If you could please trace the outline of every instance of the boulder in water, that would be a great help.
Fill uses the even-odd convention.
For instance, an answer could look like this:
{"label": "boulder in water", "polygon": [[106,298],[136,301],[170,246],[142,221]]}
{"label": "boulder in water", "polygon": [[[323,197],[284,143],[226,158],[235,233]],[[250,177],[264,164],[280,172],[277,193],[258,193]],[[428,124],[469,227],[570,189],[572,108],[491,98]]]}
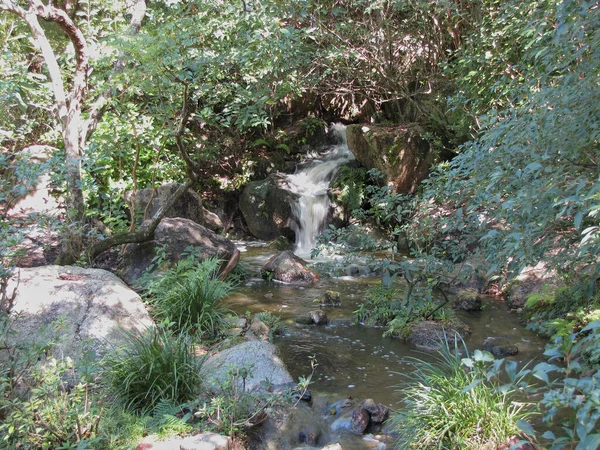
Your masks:
{"label": "boulder in water", "polygon": [[240,209],[251,234],[260,239],[270,241],[280,236],[284,236],[291,240],[296,239],[294,230],[297,226],[292,211],[292,207],[299,195],[292,193],[284,175],[280,174],[271,174],[265,180],[248,183],[244,189],[240,198]]}
{"label": "boulder in water", "polygon": [[271,385],[278,385],[293,382],[293,379],[278,356],[276,347],[269,342],[256,340],[242,343],[213,355],[203,364],[201,371],[205,378],[212,384],[214,389],[218,389],[219,383],[225,382],[230,376],[230,370],[245,369],[249,372],[243,384],[241,377],[237,378],[240,387],[244,384],[246,390],[250,391],[260,389],[262,384],[266,382]]}
{"label": "boulder in water", "polygon": [[261,271],[263,278],[304,285],[308,284],[312,284],[318,281],[318,276],[311,271],[304,260],[288,250],[280,253],[272,257],[262,266]]}
{"label": "boulder in water", "polygon": [[128,284],[135,284],[151,264],[157,253],[157,248],[164,246],[169,261],[176,262],[180,260],[188,247],[193,247],[195,252],[199,253],[202,259],[210,257],[216,257],[226,261],[230,260],[237,250],[233,242],[196,223],[189,219],[177,218],[164,218],[155,231],[153,240],[138,244],[129,244],[125,247],[121,267],[121,276]]}
{"label": "boulder in water", "polygon": [[482,346],[483,350],[487,351],[493,354],[497,358],[503,358],[507,356],[514,356],[518,354],[519,350],[517,346],[513,343],[506,339],[494,337],[489,337],[484,340]]}
{"label": "boulder in water", "polygon": [[452,346],[459,339],[470,333],[469,327],[458,319],[454,319],[450,322],[424,321],[410,326],[409,333],[407,340],[421,350],[434,351],[439,350],[446,341]]}
{"label": "boulder in water", "polygon": [[326,325],[328,322],[328,318],[325,312],[325,311],[318,309],[320,310],[314,310],[309,313],[310,316],[313,323],[317,325]]}
{"label": "boulder in water", "polygon": [[481,296],[476,290],[472,289],[464,289],[459,292],[454,300],[454,308],[466,311],[480,311],[482,308],[482,301]]}

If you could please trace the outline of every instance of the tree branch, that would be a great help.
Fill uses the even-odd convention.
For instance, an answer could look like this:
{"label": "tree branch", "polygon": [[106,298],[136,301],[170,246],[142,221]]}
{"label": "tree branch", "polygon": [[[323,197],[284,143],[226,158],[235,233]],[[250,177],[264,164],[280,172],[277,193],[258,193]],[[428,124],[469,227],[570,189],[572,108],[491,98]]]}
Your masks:
{"label": "tree branch", "polygon": [[[97,99],[93,103],[88,113],[88,118],[85,123],[80,132],[80,142],[82,147],[88,140],[96,128],[99,122],[104,114],[108,100],[112,97],[112,89],[109,87],[103,91]],[[132,16],[127,35],[134,36],[138,33],[140,29],[147,10],[146,0],[136,0],[131,10]],[[121,52],[113,67],[115,73],[119,73],[123,71],[126,65],[126,54]]]}

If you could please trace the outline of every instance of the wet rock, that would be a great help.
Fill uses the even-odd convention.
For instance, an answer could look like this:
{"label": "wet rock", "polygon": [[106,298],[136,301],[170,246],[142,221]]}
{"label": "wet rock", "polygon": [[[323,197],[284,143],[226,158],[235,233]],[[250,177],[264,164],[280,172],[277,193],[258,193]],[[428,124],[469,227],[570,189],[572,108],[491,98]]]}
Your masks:
{"label": "wet rock", "polygon": [[342,303],[341,298],[341,293],[334,291],[327,291],[320,297],[320,305],[324,307],[340,307]]}
{"label": "wet rock", "polygon": [[275,239],[279,236],[284,236],[293,242],[295,238],[294,227],[297,227],[291,207],[299,196],[290,191],[284,175],[278,174],[270,174],[265,180],[248,183],[240,196],[239,207],[250,232],[259,239],[268,241]]}
{"label": "wet rock", "polygon": [[317,446],[319,437],[321,433],[320,428],[314,423],[310,423],[308,424],[304,424],[298,433],[298,439],[299,443],[304,443],[311,446]]}
{"label": "wet rock", "polygon": [[[154,188],[141,189],[134,193],[133,191],[127,191],[124,196],[131,210],[135,212],[137,224],[152,218],[159,208],[163,207],[171,197],[182,185],[175,182]],[[204,207],[201,196],[189,188],[172,207],[167,210],[165,218],[186,218],[213,231],[217,231],[223,229],[223,224],[219,216]]]}
{"label": "wet rock", "polygon": [[342,414],[343,412],[348,410],[352,407],[353,403],[353,401],[350,398],[346,399],[340,400],[329,405],[327,407],[328,412],[332,415],[336,415],[338,416]]}
{"label": "wet rock", "polygon": [[376,403],[373,399],[365,399],[359,406],[359,408],[365,409],[368,413],[370,417],[370,422],[374,424],[380,424],[384,422],[389,416],[389,412],[388,408],[384,405],[380,403]]}
{"label": "wet rock", "polygon": [[322,448],[322,450],[343,450],[343,447],[338,443],[334,444],[328,445]]}
{"label": "wet rock", "polygon": [[452,347],[458,338],[467,336],[470,332],[469,327],[464,323],[458,319],[453,319],[452,321],[446,322],[424,321],[410,326],[409,333],[407,340],[421,350],[434,351],[439,350],[446,340]]}
{"label": "wet rock", "polygon": [[459,291],[454,301],[454,308],[466,311],[480,311],[482,308],[482,299],[479,293],[474,289],[466,289]]}
{"label": "wet rock", "polygon": [[123,279],[129,284],[135,284],[150,265],[157,254],[157,248],[164,247],[169,262],[176,262],[180,260],[188,247],[193,247],[203,260],[209,257],[215,257],[229,261],[237,250],[233,242],[196,223],[189,219],[177,218],[164,218],[156,229],[153,240],[138,244],[128,244],[124,250],[120,272]]}
{"label": "wet rock", "polygon": [[352,413],[350,428],[351,431],[356,434],[363,434],[366,430],[369,424],[370,418],[369,414],[366,409],[360,407],[355,409]]}
{"label": "wet rock", "polygon": [[517,346],[507,341],[506,339],[493,337],[489,337],[484,340],[482,346],[483,350],[487,351],[491,353],[497,358],[501,358],[509,356],[514,356],[518,354],[519,350]]}
{"label": "wet rock", "polygon": [[261,269],[262,278],[277,280],[285,282],[303,285],[312,284],[318,281],[318,276],[310,271],[305,260],[297,256],[291,251],[287,250],[272,257],[265,263]]}
{"label": "wet rock", "polygon": [[269,340],[270,327],[260,320],[255,318],[252,323],[249,330],[257,338],[261,340]]}
{"label": "wet rock", "polygon": [[326,311],[318,310],[314,310],[309,313],[310,316],[313,323],[317,325],[326,325],[328,322],[328,318],[325,312]]}
{"label": "wet rock", "polygon": [[546,267],[545,262],[541,262],[533,267],[528,267],[524,269],[508,287],[506,293],[508,303],[511,308],[516,309],[523,308],[530,294],[541,293],[543,289],[548,289],[556,286],[556,272]]}

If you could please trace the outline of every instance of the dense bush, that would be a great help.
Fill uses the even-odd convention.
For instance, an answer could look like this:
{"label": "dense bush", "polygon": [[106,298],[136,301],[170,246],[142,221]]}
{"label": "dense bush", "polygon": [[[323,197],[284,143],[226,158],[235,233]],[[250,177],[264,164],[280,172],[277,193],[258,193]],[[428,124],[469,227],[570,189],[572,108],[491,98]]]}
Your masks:
{"label": "dense bush", "polygon": [[208,258],[200,262],[193,258],[188,258],[180,261],[172,268],[158,274],[149,284],[148,293],[155,316],[160,320],[166,320],[174,331],[181,332],[186,330],[194,333],[200,337],[216,337],[225,326],[224,320],[227,311],[219,302],[231,292],[233,286],[231,282],[219,280],[218,273],[221,263],[217,258]]}
{"label": "dense bush", "polygon": [[[495,448],[521,434],[520,423],[532,415],[532,404],[519,401],[519,390],[525,386],[523,382],[529,371],[516,373],[516,363],[501,360],[495,361],[491,354],[477,350],[470,356],[466,348],[451,348],[446,342],[437,358],[430,362],[414,358],[407,360],[415,369],[408,375],[409,385],[402,390],[405,406],[396,413],[393,420],[400,437],[398,448],[427,448],[470,449]],[[501,374],[508,375],[508,381],[500,378]],[[461,358],[461,352],[467,356]]]}
{"label": "dense bush", "polygon": [[166,324],[148,330],[141,334],[127,334],[127,341],[104,359],[103,379],[110,392],[127,408],[138,411],[152,411],[163,399],[179,403],[193,400],[195,394],[199,393],[201,386],[200,366],[201,362],[194,352],[194,346],[188,335],[184,333],[176,336],[170,333]]}

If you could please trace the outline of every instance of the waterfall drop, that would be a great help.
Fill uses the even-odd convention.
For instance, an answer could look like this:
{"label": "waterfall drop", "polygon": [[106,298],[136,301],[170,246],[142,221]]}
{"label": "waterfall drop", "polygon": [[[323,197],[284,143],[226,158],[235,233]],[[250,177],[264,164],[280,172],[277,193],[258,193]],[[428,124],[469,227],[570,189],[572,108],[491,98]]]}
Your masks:
{"label": "waterfall drop", "polygon": [[296,173],[287,177],[291,190],[299,195],[299,199],[292,206],[292,211],[298,221],[298,225],[295,230],[296,236],[296,248],[295,253],[301,256],[310,255],[311,250],[315,245],[317,237],[326,225],[330,205],[328,194],[330,183],[341,166],[354,158],[346,143],[346,126],[339,124],[333,124],[331,131],[338,142],[325,152],[317,155],[300,165]]}

